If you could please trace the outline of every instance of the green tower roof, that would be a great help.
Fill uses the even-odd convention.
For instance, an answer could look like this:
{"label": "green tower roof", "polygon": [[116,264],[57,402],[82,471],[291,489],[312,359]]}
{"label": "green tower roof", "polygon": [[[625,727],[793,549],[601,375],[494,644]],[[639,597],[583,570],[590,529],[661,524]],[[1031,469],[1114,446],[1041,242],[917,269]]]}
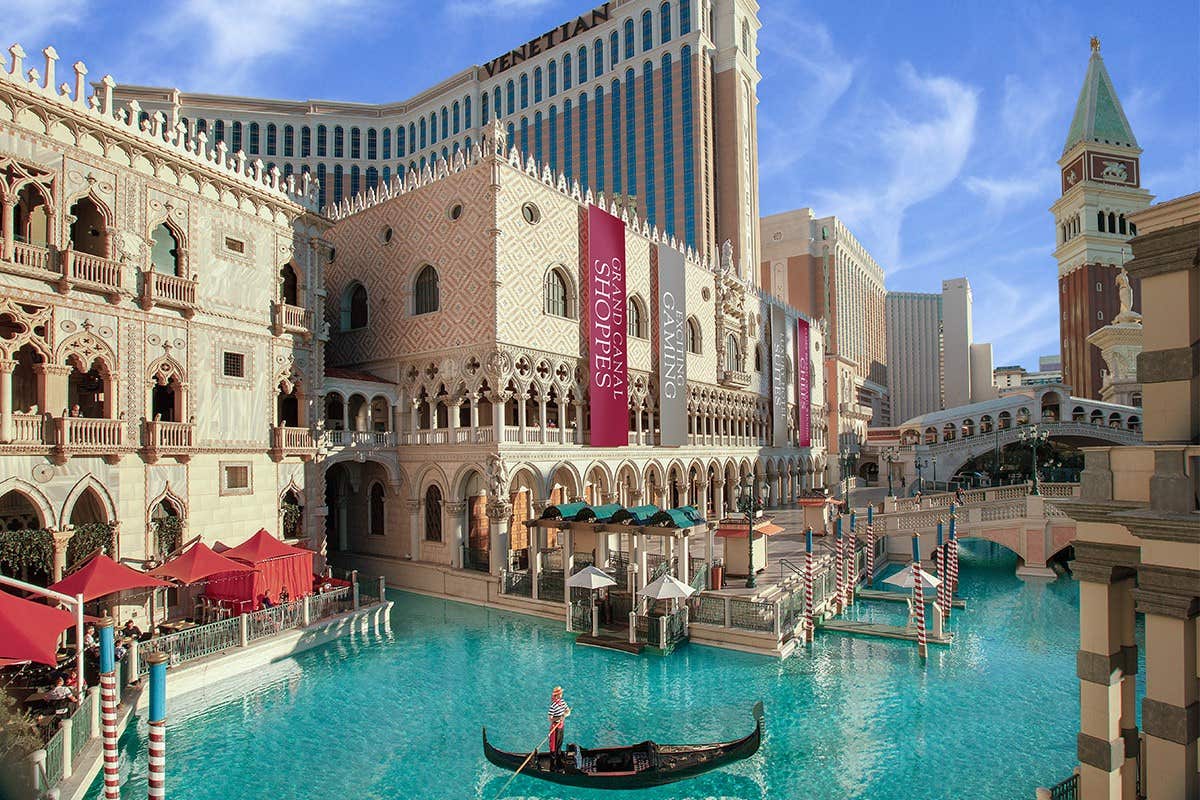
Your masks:
{"label": "green tower roof", "polygon": [[1080,141],[1095,142],[1137,149],[1137,142],[1123,110],[1101,56],[1099,40],[1093,36],[1091,42],[1092,50],[1085,78],[1063,150],[1064,154]]}

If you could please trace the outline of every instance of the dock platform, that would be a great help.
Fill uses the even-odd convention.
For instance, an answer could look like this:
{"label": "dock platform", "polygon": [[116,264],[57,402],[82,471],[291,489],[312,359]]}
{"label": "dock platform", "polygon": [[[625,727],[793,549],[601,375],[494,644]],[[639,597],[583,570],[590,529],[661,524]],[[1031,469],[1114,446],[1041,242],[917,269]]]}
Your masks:
{"label": "dock platform", "polygon": [[[875,600],[902,603],[912,598],[910,594],[883,590],[859,589],[856,593],[856,598],[864,600]],[[966,609],[966,600],[954,599],[951,604],[953,609]],[[936,600],[936,596],[931,589],[931,594],[925,597],[925,605],[931,604]]]}
{"label": "dock platform", "polygon": [[577,645],[594,647],[619,651],[636,655],[641,653],[645,646],[640,643],[632,644],[627,641],[614,637],[594,637],[590,635],[582,634],[577,636],[575,641]]}
{"label": "dock platform", "polygon": [[[917,642],[917,633],[905,627],[885,625],[874,623],[834,619],[818,623],[820,629],[854,635],[907,640]],[[927,634],[927,643],[948,646],[952,640],[952,636],[935,637],[931,630]]]}

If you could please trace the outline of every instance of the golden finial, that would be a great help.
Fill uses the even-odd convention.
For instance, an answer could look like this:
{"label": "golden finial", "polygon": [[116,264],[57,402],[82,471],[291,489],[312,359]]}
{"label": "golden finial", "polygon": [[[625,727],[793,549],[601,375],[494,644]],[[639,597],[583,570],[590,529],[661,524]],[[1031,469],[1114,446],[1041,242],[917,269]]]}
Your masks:
{"label": "golden finial", "polygon": [[1096,36],[1092,36],[1090,39],[1090,44],[1092,52],[1098,53],[1100,49],[1100,39]]}

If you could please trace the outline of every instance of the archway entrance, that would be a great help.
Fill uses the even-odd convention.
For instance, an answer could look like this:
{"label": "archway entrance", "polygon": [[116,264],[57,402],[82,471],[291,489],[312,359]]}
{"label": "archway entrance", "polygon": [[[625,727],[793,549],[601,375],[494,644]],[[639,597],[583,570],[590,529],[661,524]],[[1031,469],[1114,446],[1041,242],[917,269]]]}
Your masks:
{"label": "archway entrance", "polygon": [[13,490],[0,497],[0,573],[41,586],[47,586],[53,581],[53,540],[51,535],[44,527],[42,516],[35,504],[24,493]]}
{"label": "archway entrance", "polygon": [[181,511],[174,501],[169,498],[164,498],[151,510],[151,524],[153,531],[153,554],[157,560],[162,561],[165,557],[179,548],[183,543],[183,521]]}

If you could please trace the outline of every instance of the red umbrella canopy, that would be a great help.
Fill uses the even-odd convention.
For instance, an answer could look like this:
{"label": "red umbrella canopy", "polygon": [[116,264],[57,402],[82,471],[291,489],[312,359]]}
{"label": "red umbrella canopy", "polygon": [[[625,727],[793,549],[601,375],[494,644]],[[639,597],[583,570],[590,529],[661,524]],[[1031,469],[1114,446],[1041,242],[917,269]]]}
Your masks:
{"label": "red umbrella canopy", "polygon": [[225,558],[237,560],[252,564],[256,564],[273,559],[291,556],[310,552],[299,548],[293,547],[275,538],[264,529],[260,529],[257,533],[245,542],[222,553]]}
{"label": "red umbrella canopy", "polygon": [[151,571],[146,574],[159,578],[172,578],[184,584],[196,583],[218,573],[252,571],[253,568],[232,560],[215,552],[202,542],[198,542],[183,554]]}
{"label": "red umbrella canopy", "polygon": [[62,632],[75,624],[75,615],[70,612],[38,602],[22,599],[0,590],[0,661],[32,661],[55,666],[58,639]]}
{"label": "red umbrella canopy", "polygon": [[100,554],[89,561],[86,565],[49,588],[54,591],[71,596],[82,594],[85,602],[120,591],[139,588],[169,587],[169,584],[147,574],[118,563],[106,555]]}

